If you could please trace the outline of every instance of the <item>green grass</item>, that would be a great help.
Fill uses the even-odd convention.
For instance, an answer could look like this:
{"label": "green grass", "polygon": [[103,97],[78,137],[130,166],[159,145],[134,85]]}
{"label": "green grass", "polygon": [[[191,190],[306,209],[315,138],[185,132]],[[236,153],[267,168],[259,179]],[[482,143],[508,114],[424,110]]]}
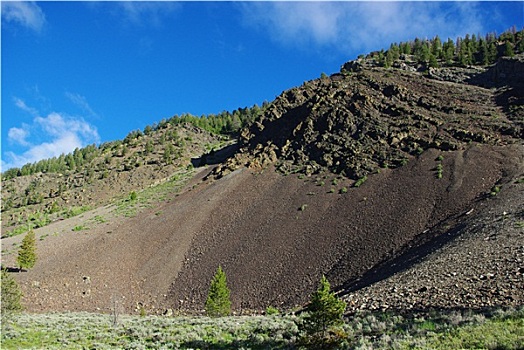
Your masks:
{"label": "green grass", "polygon": [[157,203],[166,200],[171,193],[176,193],[187,183],[194,173],[193,169],[185,169],[176,173],[167,181],[153,187],[147,188],[139,192],[132,192],[133,195],[128,195],[124,198],[117,201],[115,210],[116,214],[126,217],[134,217],[142,209],[151,207],[153,203]]}
{"label": "green grass", "polygon": [[197,317],[180,317],[174,318],[151,316],[120,316],[118,325],[113,324],[110,315],[79,313],[69,314],[41,314],[35,315],[23,314],[19,316],[9,330],[2,334],[2,349],[19,349],[23,348],[54,349],[155,349],[163,348],[168,349],[212,348],[217,349],[245,348],[250,349],[289,349],[296,340],[298,332],[294,316],[251,316],[219,318]]}
{"label": "green grass", "polygon": [[[299,329],[303,317],[285,314],[261,316],[235,316],[218,318],[200,317],[189,317],[135,316],[123,315],[118,317],[118,322],[114,324],[111,315],[83,313],[23,314],[15,316],[7,330],[2,333],[2,349],[23,349],[27,348],[46,349],[186,349],[304,349],[304,338]],[[524,345],[524,306],[516,310],[498,310],[483,312],[471,310],[406,314],[360,312],[346,319],[344,324],[330,332],[330,340],[337,340],[337,349],[522,349]],[[270,314],[277,310],[272,308]]]}
{"label": "green grass", "polygon": [[76,225],[76,226],[72,228],[72,231],[76,232],[84,230],[88,230],[89,228],[83,225]]}
{"label": "green grass", "polygon": [[9,231],[3,235],[2,234],[2,238],[12,237],[15,236],[26,233],[26,232],[30,231],[34,227],[32,223],[27,223],[27,224],[19,226],[14,229],[10,231]]}
{"label": "green grass", "polygon": [[63,213],[60,213],[65,217],[63,218],[68,218],[80,215],[81,214],[90,210],[92,210],[92,207],[87,205],[85,206],[78,206],[72,207],[61,212]]}
{"label": "green grass", "polygon": [[100,215],[96,215],[93,219],[96,223],[103,224],[101,223],[106,223],[107,221],[104,217]]}
{"label": "green grass", "polygon": [[478,324],[468,325],[447,331],[428,335],[427,342],[428,348],[437,349],[522,349],[524,346],[524,317],[514,319],[512,318],[501,319],[497,318],[489,320],[482,324]]}

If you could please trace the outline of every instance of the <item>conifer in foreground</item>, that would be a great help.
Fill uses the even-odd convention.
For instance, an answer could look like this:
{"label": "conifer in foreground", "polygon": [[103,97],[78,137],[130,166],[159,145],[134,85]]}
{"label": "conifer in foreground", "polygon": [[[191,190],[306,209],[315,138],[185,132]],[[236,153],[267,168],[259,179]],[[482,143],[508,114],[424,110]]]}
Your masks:
{"label": "conifer in foreground", "polygon": [[12,316],[16,313],[22,310],[21,300],[22,296],[22,293],[18,284],[14,278],[4,269],[1,270],[0,284],[1,294],[0,292],[1,299],[0,303],[1,309],[1,327],[4,332]]}
{"label": "conifer in foreground", "polygon": [[343,315],[346,308],[346,303],[336,297],[335,293],[331,291],[330,284],[326,277],[322,276],[318,290],[312,294],[312,299],[306,310],[308,313],[304,318],[303,328],[310,337],[316,337],[320,336],[320,339],[327,339],[328,331],[333,327],[343,323]]}
{"label": "conifer in foreground", "polygon": [[227,286],[226,275],[220,266],[219,266],[211,282],[211,283],[207,299],[205,305],[205,309],[208,316],[215,317],[220,317],[229,315],[231,312],[230,289]]}
{"label": "conifer in foreground", "polygon": [[17,263],[21,270],[29,269],[35,266],[36,260],[36,242],[34,230],[30,230],[26,235],[22,241],[21,247],[18,252]]}

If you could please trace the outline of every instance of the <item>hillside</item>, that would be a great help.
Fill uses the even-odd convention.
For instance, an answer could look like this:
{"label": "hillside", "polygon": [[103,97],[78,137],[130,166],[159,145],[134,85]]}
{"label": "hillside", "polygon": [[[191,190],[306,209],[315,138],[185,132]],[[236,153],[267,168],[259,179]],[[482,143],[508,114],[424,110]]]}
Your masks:
{"label": "hillside", "polygon": [[[235,312],[248,312],[272,306],[290,308],[304,305],[323,273],[350,303],[350,310],[373,308],[483,307],[493,305],[521,305],[524,299],[524,282],[522,266],[524,164],[523,133],[523,57],[518,55],[482,69],[444,68],[421,72],[413,69],[379,67],[368,59],[345,63],[340,73],[310,81],[284,92],[265,108],[260,117],[241,132],[237,151],[235,145],[197,160],[198,156],[224,142],[194,126],[168,127],[161,133],[174,131],[187,143],[171,166],[161,163],[167,148],[159,141],[145,162],[118,162],[119,146],[110,152],[108,177],[92,175],[98,186],[89,186],[88,175],[80,177],[75,173],[59,175],[43,174],[35,178],[67,178],[71,186],[60,196],[48,196],[31,206],[47,205],[55,198],[65,205],[83,206],[82,198],[100,198],[91,204],[95,209],[74,217],[54,221],[37,229],[39,261],[34,269],[16,275],[24,290],[26,307],[31,311],[88,311],[109,312],[117,306],[126,312],[137,312],[141,307],[152,313],[181,309],[197,313],[202,309],[210,279],[219,264],[227,272]],[[31,186],[26,177],[16,177],[5,184],[14,209],[3,212],[2,228],[11,227],[24,208],[20,191]],[[3,266],[14,267],[16,245],[22,240],[20,235],[2,239]],[[145,151],[147,138],[136,137],[127,153],[135,154]],[[137,200],[128,198],[130,190],[137,192]],[[34,186],[42,194],[50,188]],[[106,200],[119,192],[119,200]],[[197,168],[188,167],[192,157]]]}
{"label": "hillside", "polygon": [[69,217],[128,196],[132,191],[136,191],[168,181],[176,170],[192,165],[191,160],[215,148],[220,148],[228,143],[228,138],[205,131],[190,124],[176,124],[165,123],[154,131],[149,131],[145,134],[140,131],[131,132],[124,140],[106,143],[99,146],[89,146],[48,162],[63,170],[38,171],[34,174],[9,178],[2,182],[2,237],[26,232],[30,227],[38,228],[56,220]]}

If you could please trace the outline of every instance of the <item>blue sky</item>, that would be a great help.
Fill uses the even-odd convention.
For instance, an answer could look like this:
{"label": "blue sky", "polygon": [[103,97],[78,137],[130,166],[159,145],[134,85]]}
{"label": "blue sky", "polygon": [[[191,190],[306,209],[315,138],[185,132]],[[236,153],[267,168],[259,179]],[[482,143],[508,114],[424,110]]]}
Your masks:
{"label": "blue sky", "polygon": [[389,47],[390,43],[439,35],[443,40],[471,33],[503,32],[515,24],[519,30],[524,27],[524,2],[164,2],[2,2],[1,53],[1,146],[2,170],[73,151],[77,147],[124,138],[129,132],[177,114],[190,113],[194,115],[217,113],[272,100],[284,90],[320,76],[322,72],[329,74],[339,71],[341,65],[363,53]]}

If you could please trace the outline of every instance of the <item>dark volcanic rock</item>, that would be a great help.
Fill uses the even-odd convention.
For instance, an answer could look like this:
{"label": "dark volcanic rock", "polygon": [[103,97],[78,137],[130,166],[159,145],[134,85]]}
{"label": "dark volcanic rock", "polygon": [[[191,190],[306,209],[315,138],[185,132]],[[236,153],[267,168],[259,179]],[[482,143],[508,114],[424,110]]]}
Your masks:
{"label": "dark volcanic rock", "polygon": [[[355,73],[311,81],[283,93],[272,103],[260,121],[241,134],[241,151],[237,157],[219,169],[218,173],[225,168],[234,169],[240,165],[265,166],[278,159],[283,172],[299,170],[308,173],[314,173],[324,169],[356,179],[385,167],[397,167],[406,163],[409,158],[431,148],[447,151],[461,149],[473,142],[494,145],[501,145],[514,142],[521,136],[520,125],[505,117],[501,110],[505,106],[501,99],[501,106],[493,104],[493,90],[471,85],[437,81],[416,73],[381,68],[363,69],[358,61],[350,67]],[[506,99],[516,99],[512,95]]]}

